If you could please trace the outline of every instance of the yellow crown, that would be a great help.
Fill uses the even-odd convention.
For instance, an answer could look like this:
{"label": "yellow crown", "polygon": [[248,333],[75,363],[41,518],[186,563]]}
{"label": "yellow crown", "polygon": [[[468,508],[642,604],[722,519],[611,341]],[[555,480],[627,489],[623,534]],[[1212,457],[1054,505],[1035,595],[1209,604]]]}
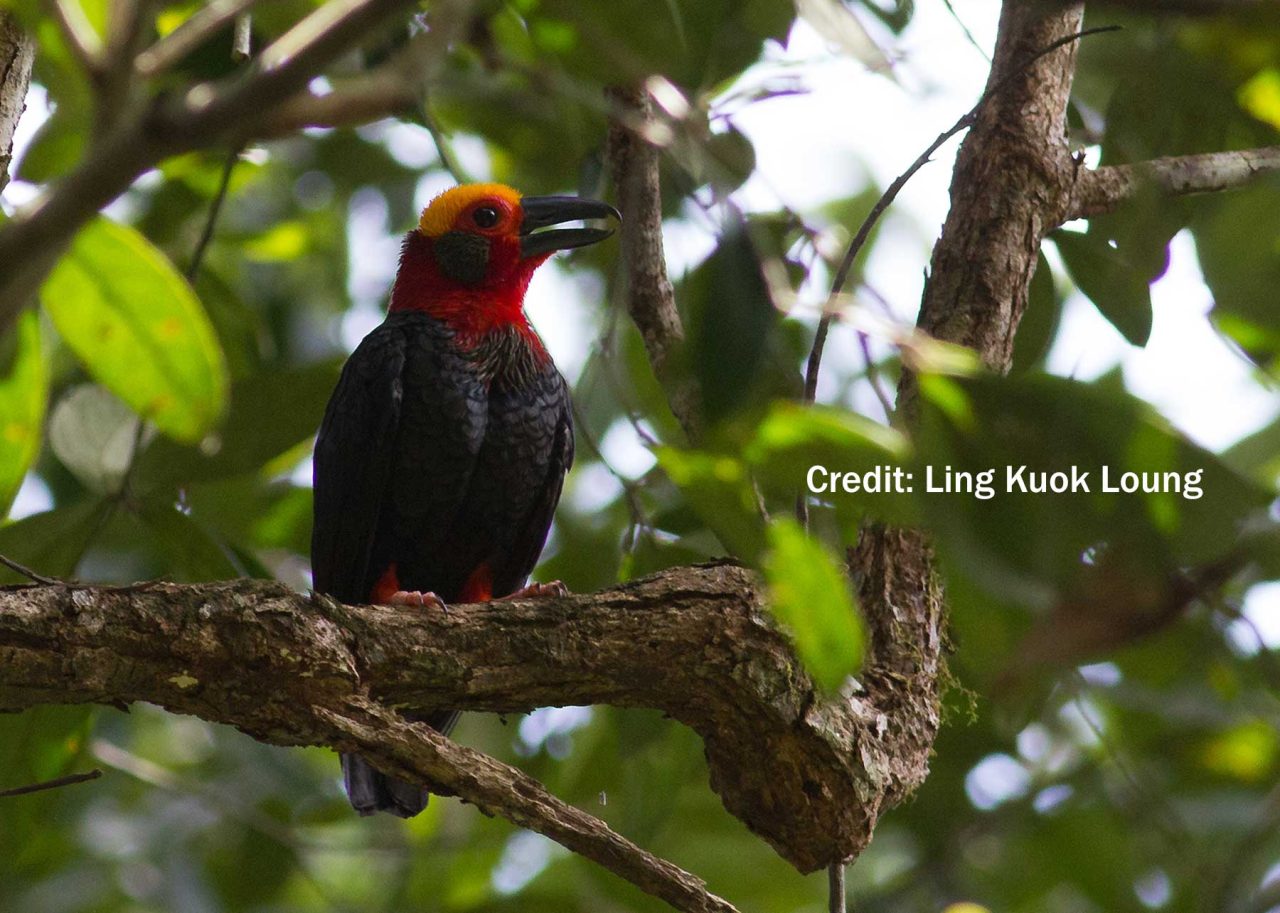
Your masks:
{"label": "yellow crown", "polygon": [[479,183],[458,186],[445,191],[434,198],[422,213],[419,224],[419,231],[429,237],[438,237],[452,229],[459,215],[478,200],[496,197],[509,203],[513,209],[519,207],[521,194],[511,187],[498,183]]}

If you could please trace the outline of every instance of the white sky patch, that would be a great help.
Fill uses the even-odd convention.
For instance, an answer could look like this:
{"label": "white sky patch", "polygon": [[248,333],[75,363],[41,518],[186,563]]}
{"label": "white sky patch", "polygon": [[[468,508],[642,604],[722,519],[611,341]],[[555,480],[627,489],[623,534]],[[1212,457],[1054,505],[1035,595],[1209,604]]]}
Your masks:
{"label": "white sky patch", "polygon": [[429,170],[422,175],[415,188],[415,208],[420,212],[426,208],[435,197],[454,186],[456,186],[456,182],[445,172],[438,170]]}
{"label": "white sky patch", "polygon": [[[37,132],[52,113],[46,91],[42,85],[32,83],[26,97],[26,107],[16,126],[13,142],[11,175],[16,168],[20,167],[23,158]],[[12,213],[14,209],[27,204],[37,196],[37,186],[15,178],[6,187],[0,196],[5,212]]]}
{"label": "white sky patch", "polygon": [[402,237],[389,231],[388,221],[389,211],[386,200],[380,191],[366,187],[357,191],[351,198],[348,216],[349,259],[348,292],[355,305],[384,306],[398,263]]}
{"label": "white sky patch", "polygon": [[1128,347],[1123,361],[1126,384],[1130,391],[1152,403],[1177,426],[1202,445],[1212,449],[1225,447],[1280,414],[1280,397],[1254,382],[1252,366],[1217,334],[1206,316],[1213,307],[1213,296],[1200,274],[1193,238],[1185,229],[1172,240],[1169,271],[1151,288],[1155,319],[1151,338],[1145,350]]}
{"label": "white sky patch", "polygon": [[1256,654],[1263,646],[1269,649],[1280,648],[1280,581],[1257,584],[1247,591],[1241,608],[1242,618],[1233,622],[1227,631],[1232,641],[1240,651],[1248,655]]}
{"label": "white sky patch", "polygon": [[717,240],[715,235],[703,222],[691,218],[667,219],[663,227],[664,250],[668,272],[672,281],[677,281],[707,258],[715,249]]}
{"label": "white sky patch", "polygon": [[563,499],[576,514],[589,516],[603,510],[623,493],[622,486],[606,467],[597,462],[580,461],[575,467],[566,486]]}
{"label": "white sky patch", "polygon": [[991,754],[984,758],[970,771],[965,780],[965,791],[975,808],[986,811],[1006,802],[1026,795],[1031,785],[1031,778],[1026,768],[1014,758],[1006,754]]}
{"label": "white sky patch", "polygon": [[654,454],[640,439],[635,429],[628,420],[620,418],[613,423],[600,441],[600,448],[603,455],[612,467],[624,476],[634,479],[643,475],[651,469],[656,461]]}
{"label": "white sky patch", "polygon": [[584,726],[592,720],[592,708],[583,706],[541,708],[528,714],[519,722],[518,733],[522,750],[530,754],[539,750],[551,739],[558,736],[563,737]]}
{"label": "white sky patch", "polygon": [[29,472],[26,476],[16,495],[8,516],[9,520],[16,521],[35,514],[53,509],[53,500],[51,491],[45,482],[33,472]]}
{"label": "white sky patch", "polygon": [[1172,898],[1173,892],[1173,886],[1171,880],[1165,871],[1161,869],[1152,869],[1134,882],[1134,893],[1144,906],[1150,909],[1159,909],[1167,905]]}
{"label": "white sky patch", "polygon": [[383,306],[373,304],[371,301],[363,301],[355,304],[342,314],[340,325],[340,338],[342,345],[347,352],[353,351],[363,338],[385,320],[385,310]]}
{"label": "white sky patch", "polygon": [[1044,815],[1050,813],[1059,807],[1074,795],[1074,788],[1067,784],[1054,784],[1043,789],[1034,796],[1032,803],[1034,810],[1038,813]]}
{"label": "white sky patch", "polygon": [[526,314],[543,339],[558,368],[572,383],[580,374],[596,336],[595,307],[605,295],[603,284],[594,273],[575,271],[561,258],[565,255],[557,255],[536,271],[526,296]]}
{"label": "white sky patch", "polygon": [[475,136],[459,135],[451,139],[450,146],[459,166],[465,174],[478,181],[493,181],[492,161],[487,147],[483,140]]}
{"label": "white sky patch", "polygon": [[538,834],[528,831],[520,831],[509,838],[499,861],[491,873],[491,885],[496,892],[502,895],[516,894],[545,869],[552,859],[556,848],[550,840]]}
{"label": "white sky patch", "polygon": [[406,122],[391,120],[386,122],[382,137],[391,155],[402,165],[409,168],[423,168],[438,161],[437,150],[430,134],[424,127]]}

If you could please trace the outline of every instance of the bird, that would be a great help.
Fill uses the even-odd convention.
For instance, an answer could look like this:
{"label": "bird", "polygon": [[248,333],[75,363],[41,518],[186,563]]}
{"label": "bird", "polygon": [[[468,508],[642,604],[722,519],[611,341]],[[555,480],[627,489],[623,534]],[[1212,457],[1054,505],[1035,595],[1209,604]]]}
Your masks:
{"label": "bird", "polygon": [[[318,431],[313,458],[314,509],[311,554],[314,590],[346,603],[403,605],[443,609],[450,603],[563,594],[562,583],[527,584],[543,548],[574,452],[574,432],[569,388],[524,311],[525,294],[535,270],[556,252],[595,244],[612,235],[612,228],[560,227],[566,222],[622,219],[612,205],[573,196],[527,196],[501,183],[453,186],[430,201],[403,242],[385,320],[362,340],[344,365]],[[385,812],[408,819],[425,809],[430,791],[382,773],[357,754],[342,754],[343,783],[352,806],[362,815]],[[418,718],[446,735],[457,721],[458,711],[440,710]]]}

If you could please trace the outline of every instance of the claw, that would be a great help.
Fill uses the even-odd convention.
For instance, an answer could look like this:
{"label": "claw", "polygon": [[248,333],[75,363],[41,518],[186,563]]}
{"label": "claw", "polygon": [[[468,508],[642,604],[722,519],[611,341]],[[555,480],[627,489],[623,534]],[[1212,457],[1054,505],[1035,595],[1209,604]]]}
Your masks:
{"label": "claw", "polygon": [[385,604],[436,608],[447,613],[449,607],[434,592],[410,591],[399,590],[391,594],[385,601]]}
{"label": "claw", "polygon": [[532,583],[514,592],[495,601],[505,601],[529,598],[552,598],[568,596],[569,592],[566,586],[559,579],[545,583]]}

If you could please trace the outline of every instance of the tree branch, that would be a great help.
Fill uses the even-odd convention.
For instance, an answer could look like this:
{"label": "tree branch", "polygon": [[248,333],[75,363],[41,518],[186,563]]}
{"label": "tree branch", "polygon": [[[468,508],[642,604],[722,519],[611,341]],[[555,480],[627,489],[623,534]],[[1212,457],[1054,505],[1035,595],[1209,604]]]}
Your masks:
{"label": "tree branch", "polygon": [[[988,87],[1000,86],[982,107],[958,154],[951,190],[952,205],[935,249],[917,326],[938,339],[971,347],[994,370],[1006,371],[1011,359],[1014,335],[1026,305],[1028,291],[1044,235],[1065,221],[1077,169],[1065,141],[1066,109],[1079,43],[1065,39],[1080,31],[1082,3],[1056,9],[1023,0],[1005,0]],[[916,397],[914,379],[906,374],[898,407],[911,415]],[[1038,57],[1042,49],[1057,45],[1057,51]]]}
{"label": "tree branch", "polygon": [[32,793],[54,789],[89,781],[100,778],[103,774],[99,768],[87,772],[69,775],[27,785],[0,790],[0,798],[6,798],[27,795]]}
{"label": "tree branch", "polygon": [[624,215],[620,236],[625,272],[625,296],[628,312],[641,335],[654,373],[666,392],[670,408],[692,442],[701,435],[700,395],[690,379],[678,376],[676,355],[684,345],[684,330],[667,273],[662,236],[662,204],[659,177],[659,149],[643,134],[643,127],[652,121],[651,102],[644,88],[614,87],[605,91],[614,109],[610,122],[606,158],[617,193],[618,207]]}
{"label": "tree branch", "polygon": [[[1275,0],[1096,0],[1098,8],[1113,10],[1127,10],[1155,14],[1196,15],[1214,15],[1238,13],[1247,13],[1272,9]],[[1072,6],[1071,0],[1052,0],[1051,4],[1061,8]]]}
{"label": "tree branch", "polygon": [[144,78],[152,77],[167,70],[205,43],[255,5],[260,0],[212,0],[197,10],[177,28],[137,56],[134,66],[137,73]]}
{"label": "tree branch", "polygon": [[237,74],[218,83],[198,85],[185,92],[157,96],[151,103],[122,116],[109,134],[102,137],[78,167],[0,229],[0,336],[27,303],[77,230],[100,209],[128,188],[139,175],[168,157],[188,150],[247,139],[279,106],[304,89],[309,79],[395,14],[414,6],[414,0],[330,0],[266,49],[260,67],[247,77]]}
{"label": "tree branch", "polygon": [[1162,195],[1175,196],[1221,191],[1242,186],[1262,175],[1280,172],[1280,145],[1254,149],[1162,158],[1131,165],[1106,166],[1081,172],[1076,181],[1067,218],[1086,218],[1110,212],[1148,188],[1152,188]]}
{"label": "tree branch", "polygon": [[17,22],[6,12],[0,9],[0,193],[9,183],[14,134],[20,117],[25,108],[25,99],[29,85],[34,56],[34,44],[19,27]]}
{"label": "tree branch", "polygon": [[454,742],[428,726],[411,723],[375,704],[368,702],[340,713],[321,707],[315,712],[343,735],[334,747],[358,752],[387,771],[416,780],[422,780],[467,800],[488,815],[500,815],[517,825],[545,835],[569,849],[596,862],[677,909],[691,913],[737,913],[732,905],[706,890],[705,883],[676,866],[649,853],[610,829],[604,822],[552,796],[539,782],[510,766]]}
{"label": "tree branch", "polygon": [[49,703],[144,701],[232,726],[273,744],[357,747],[393,772],[435,785],[558,840],[645,887],[642,877],[663,878],[672,896],[688,891],[633,854],[620,864],[620,838],[583,823],[579,813],[559,807],[512,771],[502,787],[493,760],[477,761],[445,740],[432,741],[411,724],[384,725],[388,707],[519,712],[543,706],[603,703],[660,709],[698,732],[704,742],[712,787],[730,811],[803,872],[855,856],[867,843],[879,811],[904,781],[917,779],[924,755],[898,759],[903,739],[921,728],[901,699],[901,660],[882,649],[864,673],[865,692],[822,698],[763,609],[764,591],[751,571],[725,564],[674,570],[589,596],[451,607],[447,615],[400,608],[339,605],[323,597],[303,597],[275,584],[247,581],[189,586],[163,584],[121,589],[64,585],[0,589],[0,712]]}
{"label": "tree branch", "polygon": [[[958,154],[951,190],[952,205],[934,253],[917,327],[935,338],[972,347],[990,365],[1001,371],[1010,363],[1013,336],[1022,313],[1043,234],[1058,224],[1074,170],[1065,142],[1065,117],[1081,17],[1080,4],[1060,12],[1018,0],[1005,0],[987,91]],[[946,606],[930,543],[924,532],[875,525],[865,528],[847,558],[870,634],[871,664],[863,678],[884,723],[883,747],[895,761],[882,800],[885,807],[902,800],[924,781],[939,719]],[[919,410],[916,377],[907,370],[899,386],[898,410],[910,424]]]}

